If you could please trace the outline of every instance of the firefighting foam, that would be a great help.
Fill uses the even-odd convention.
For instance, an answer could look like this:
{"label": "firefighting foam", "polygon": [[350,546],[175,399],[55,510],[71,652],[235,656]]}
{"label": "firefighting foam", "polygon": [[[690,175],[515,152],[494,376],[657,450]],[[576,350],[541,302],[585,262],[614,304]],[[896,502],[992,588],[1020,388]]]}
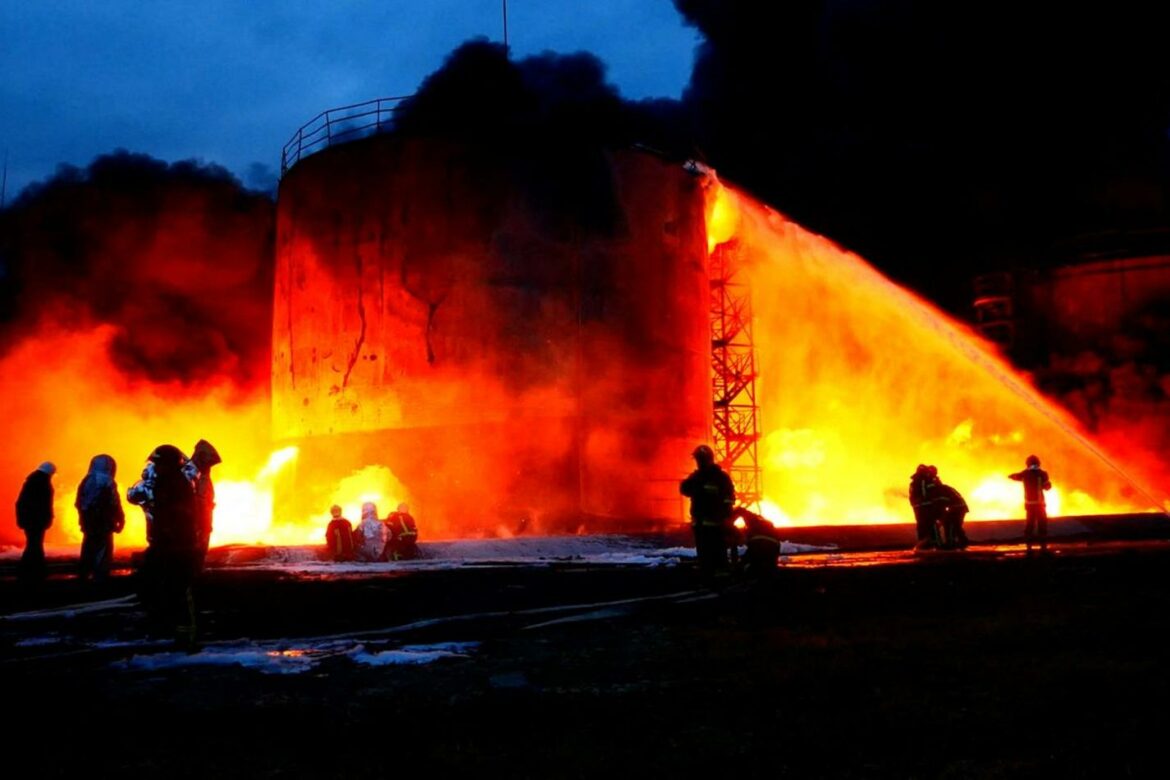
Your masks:
{"label": "firefighting foam", "polygon": [[776,523],[805,525],[907,522],[906,483],[917,463],[936,464],[942,479],[968,497],[972,520],[1017,517],[1022,513],[1020,491],[1005,475],[1020,468],[1028,453],[1039,452],[1056,485],[1049,495],[1049,513],[1066,515],[1152,511],[1159,508],[1142,482],[1143,468],[1091,443],[1068,414],[1046,401],[970,330],[894,283],[859,258],[713,179],[707,193],[710,245],[737,240],[742,275],[753,291],[762,429],[760,456],[764,482],[763,513]]}

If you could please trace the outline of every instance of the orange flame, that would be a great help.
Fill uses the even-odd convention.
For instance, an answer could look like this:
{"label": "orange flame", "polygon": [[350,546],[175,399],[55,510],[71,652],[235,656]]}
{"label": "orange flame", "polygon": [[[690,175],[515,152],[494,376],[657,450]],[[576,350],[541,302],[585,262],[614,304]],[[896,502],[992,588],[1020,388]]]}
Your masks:
{"label": "orange flame", "polygon": [[[7,494],[15,497],[24,476],[43,459],[56,462],[54,521],[49,537],[50,543],[79,543],[81,536],[73,500],[93,454],[110,453],[118,463],[117,481],[122,495],[138,478],[148,455],[158,444],[171,443],[188,452],[200,437],[215,445],[224,460],[211,471],[217,494],[211,545],[236,543],[301,544],[322,542],[330,505],[302,507],[288,517],[273,517],[273,495],[278,483],[297,465],[297,447],[275,447],[270,432],[271,407],[265,392],[242,396],[227,380],[214,380],[205,387],[164,386],[130,381],[110,363],[107,348],[114,331],[106,326],[78,332],[43,332],[17,346],[0,361],[0,379],[8,391],[0,395],[0,412],[9,423],[10,446],[0,453],[0,474],[5,475]],[[356,521],[362,501],[375,501],[383,515],[409,495],[386,468],[372,468],[349,476],[324,474],[320,477],[335,486],[330,497]],[[115,543],[120,547],[142,547],[145,543],[145,523],[140,508],[125,503],[127,526]]]}
{"label": "orange flame", "polygon": [[861,259],[712,178],[707,189],[709,247],[737,238],[741,277],[752,290],[759,377],[757,387],[761,424],[760,458],[765,494],[761,512],[779,525],[908,522],[912,517],[906,494],[909,475],[920,462],[938,466],[942,480],[961,490],[971,507],[970,519],[1020,517],[1023,511],[1021,486],[1006,475],[1021,469],[1028,453],[1039,453],[1056,486],[1047,497],[1051,515],[1149,511],[1148,491],[1135,489],[1137,475],[1126,474],[1081,431],[1071,416],[1046,401],[974,332],[886,278]]}

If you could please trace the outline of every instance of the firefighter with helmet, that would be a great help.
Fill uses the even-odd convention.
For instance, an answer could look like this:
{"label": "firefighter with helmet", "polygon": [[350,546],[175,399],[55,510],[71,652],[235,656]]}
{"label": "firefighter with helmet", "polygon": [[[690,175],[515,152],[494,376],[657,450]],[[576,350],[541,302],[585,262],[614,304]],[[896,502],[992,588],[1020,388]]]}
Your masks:
{"label": "firefighter with helmet", "polygon": [[215,505],[215,492],[210,472],[212,467],[222,463],[221,456],[213,445],[201,438],[195,445],[190,459],[188,472],[194,471],[197,517],[198,541],[198,569],[202,570],[208,552],[210,538],[213,527],[213,516]]}
{"label": "firefighter with helmet", "polygon": [[917,543],[921,544],[929,538],[929,505],[934,501],[931,492],[931,484],[929,476],[929,467],[924,464],[919,464],[915,472],[911,475],[908,493],[909,500],[915,519]]}
{"label": "firefighter with helmet", "polygon": [[196,616],[192,586],[201,562],[201,549],[199,508],[194,474],[185,455],[176,446],[165,444],[155,448],[150,455],[141,479],[127,490],[127,501],[143,508],[147,526],[147,545],[139,574],[139,597],[153,626],[173,630],[177,645],[193,647],[196,637]]}
{"label": "firefighter with helmet", "polygon": [[386,518],[385,523],[387,530],[387,540],[383,555],[383,560],[410,560],[418,557],[418,551],[417,542],[418,534],[416,521],[410,513],[408,504],[400,503],[395,511]]}
{"label": "firefighter with helmet", "polygon": [[944,549],[964,549],[970,544],[964,529],[964,521],[969,509],[964,497],[954,487],[938,481],[936,488],[937,494],[935,511],[936,519],[937,546]]}
{"label": "firefighter with helmet", "polygon": [[333,505],[330,510],[331,519],[326,530],[327,554],[331,560],[338,562],[352,561],[354,557],[354,533],[351,522],[343,516],[343,509],[338,505]]}
{"label": "firefighter with helmet", "polygon": [[742,529],[742,536],[746,546],[743,560],[745,576],[755,578],[764,578],[775,572],[778,564],[782,547],[782,542],[774,525],[764,517],[743,507],[736,507],[733,512],[735,527]]}
{"label": "firefighter with helmet", "polygon": [[1009,478],[1023,483],[1026,515],[1025,537],[1027,553],[1031,554],[1034,541],[1038,540],[1041,554],[1047,552],[1047,524],[1046,501],[1044,492],[1052,488],[1048,473],[1040,467],[1040,459],[1035,455],[1029,455],[1026,460],[1026,468],[1022,471],[1009,475]]}
{"label": "firefighter with helmet", "polygon": [[708,445],[700,445],[692,453],[697,468],[680,485],[680,493],[690,499],[690,516],[700,571],[707,576],[718,573],[726,573],[729,567],[728,550],[729,528],[736,496],[731,477],[716,463],[713,450]]}

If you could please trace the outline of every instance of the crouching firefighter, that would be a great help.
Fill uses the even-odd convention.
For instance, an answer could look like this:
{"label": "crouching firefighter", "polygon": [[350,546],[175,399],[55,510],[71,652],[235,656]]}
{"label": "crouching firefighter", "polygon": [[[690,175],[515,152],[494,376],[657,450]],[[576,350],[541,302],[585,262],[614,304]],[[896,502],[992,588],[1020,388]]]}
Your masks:
{"label": "crouching firefighter", "polygon": [[735,501],[735,490],[730,476],[716,463],[713,450],[708,445],[700,445],[691,453],[697,467],[680,485],[680,493],[690,499],[690,514],[700,572],[705,576],[729,572],[728,543],[732,511]]}
{"label": "crouching firefighter", "polygon": [[767,577],[777,569],[781,550],[781,542],[775,526],[763,517],[743,507],[738,507],[733,510],[733,516],[736,527],[741,528],[746,547],[746,551],[743,558],[744,573],[749,576],[758,578]]}
{"label": "crouching firefighter", "polygon": [[952,486],[939,482],[937,486],[937,501],[938,509],[936,522],[938,530],[937,546],[948,549],[962,549],[968,547],[968,539],[964,530],[964,521],[969,509],[964,497]]}

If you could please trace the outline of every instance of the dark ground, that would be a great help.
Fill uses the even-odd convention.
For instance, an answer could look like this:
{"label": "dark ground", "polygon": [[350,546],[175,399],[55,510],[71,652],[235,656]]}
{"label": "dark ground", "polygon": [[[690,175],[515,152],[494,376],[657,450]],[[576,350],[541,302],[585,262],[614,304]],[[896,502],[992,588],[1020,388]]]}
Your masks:
{"label": "dark ground", "polygon": [[[1067,546],[1050,558],[1030,560],[1000,551],[857,559],[858,565],[822,558],[780,570],[770,582],[619,606],[598,619],[540,627],[536,624],[590,610],[519,614],[526,609],[692,591],[698,583],[691,568],[579,567],[473,567],[374,579],[308,579],[268,572],[210,570],[198,594],[206,647],[237,637],[305,637],[401,625],[421,618],[498,612],[380,637],[382,643],[470,640],[483,643],[471,655],[422,666],[362,667],[343,657],[329,658],[303,675],[270,675],[231,666],[132,672],[112,666],[131,651],[86,647],[85,638],[138,635],[139,615],[126,610],[45,621],[0,621],[0,686],[8,715],[4,743],[32,761],[28,774],[58,776],[383,776],[407,772],[444,777],[467,773],[524,777],[795,775],[849,777],[1164,776],[1170,591],[1170,545],[1150,543]],[[106,592],[85,595],[74,580],[52,579],[39,595],[20,592],[9,567],[0,570],[0,613],[130,593],[129,578],[117,577]],[[15,646],[18,639],[55,632],[73,639],[50,647]]]}

